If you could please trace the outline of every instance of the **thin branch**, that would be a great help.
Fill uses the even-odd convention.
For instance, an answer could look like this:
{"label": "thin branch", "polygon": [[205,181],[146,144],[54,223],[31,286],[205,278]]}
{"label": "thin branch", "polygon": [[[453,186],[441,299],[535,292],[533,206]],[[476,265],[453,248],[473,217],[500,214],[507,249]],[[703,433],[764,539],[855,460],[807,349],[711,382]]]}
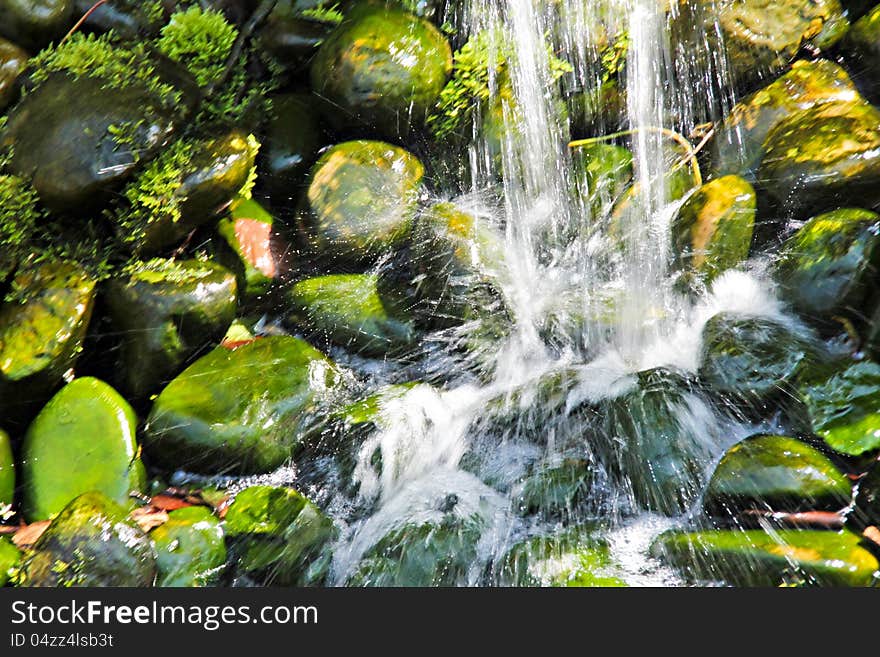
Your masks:
{"label": "thin branch", "polygon": [[59,43],[59,47],[71,38],[97,9],[108,2],[108,0],[99,0],[93,4],[64,37]]}

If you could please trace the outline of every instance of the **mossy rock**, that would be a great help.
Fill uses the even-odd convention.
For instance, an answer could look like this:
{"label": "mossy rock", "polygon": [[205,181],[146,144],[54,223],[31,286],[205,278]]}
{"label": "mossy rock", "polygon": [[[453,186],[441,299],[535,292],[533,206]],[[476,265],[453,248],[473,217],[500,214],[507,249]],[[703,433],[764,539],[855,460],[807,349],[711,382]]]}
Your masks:
{"label": "mossy rock", "polygon": [[800,112],[782,121],[768,134],[764,144],[764,154],[757,176],[766,192],[789,214],[796,217],[810,216],[827,209],[856,206],[871,207],[880,202],[880,111],[860,99],[847,103],[827,104]]}
{"label": "mossy rock", "polygon": [[15,460],[12,447],[11,439],[7,433],[0,429],[0,507],[12,505],[14,497],[16,478]]}
{"label": "mossy rock", "polygon": [[773,319],[724,312],[713,316],[703,328],[699,370],[699,378],[715,392],[732,401],[738,402],[746,409],[760,410],[764,404],[778,397],[790,388],[801,368],[810,362],[815,349],[809,340],[791,327]]}
{"label": "mossy rock", "polygon": [[394,5],[363,3],[347,14],[345,19],[322,44],[311,65],[312,90],[328,102],[328,117],[338,128],[367,126],[388,138],[403,137],[422,125],[438,99],[451,73],[453,63],[451,47],[439,30],[428,21]]}
{"label": "mossy rock", "polygon": [[65,73],[54,73],[26,96],[11,110],[6,128],[0,135],[0,146],[14,149],[9,171],[30,181],[49,210],[63,213],[85,208],[101,208],[135,171],[140,163],[153,157],[168,142],[182,116],[168,108],[162,99],[144,85],[132,84],[108,92],[106,80],[95,77],[75,77]]}
{"label": "mossy rock", "polygon": [[0,537],[0,587],[6,586],[12,577],[13,578],[21,561],[21,554],[19,550],[10,540],[5,537]]}
{"label": "mossy rock", "polygon": [[281,94],[271,98],[271,113],[266,129],[264,154],[260,161],[260,178],[274,197],[297,199],[306,187],[308,173],[317,159],[320,148],[325,144],[314,97],[306,94]]}
{"label": "mossy rock", "polygon": [[229,214],[218,223],[217,232],[228,248],[226,256],[221,255],[222,261],[229,264],[230,268],[237,273],[238,288],[244,300],[249,301],[258,300],[269,291],[272,285],[282,274],[285,267],[284,256],[286,249],[277,233],[274,216],[255,200],[240,198],[233,202]]}
{"label": "mossy rock", "polygon": [[785,243],[776,266],[776,277],[781,284],[783,295],[805,319],[827,324],[836,316],[860,316],[874,290],[874,282],[880,262],[880,216],[871,211],[858,209],[840,209],[811,218]]}
{"label": "mossy rock", "polygon": [[674,256],[673,268],[686,272],[686,276],[696,276],[707,284],[721,273],[738,265],[748,257],[754,229],[756,210],[756,192],[749,182],[738,176],[725,176],[704,184],[689,197],[677,212],[672,225],[672,237]]}
{"label": "mossy rock", "polygon": [[399,246],[409,237],[416,209],[424,167],[414,155],[396,146],[377,141],[354,141],[337,145],[326,151],[314,166],[298,220],[301,235],[317,254],[348,262],[370,263]]}
{"label": "mossy rock", "polygon": [[856,497],[854,515],[861,523],[880,527],[880,468],[876,464],[858,484],[858,493]]}
{"label": "mossy rock", "polygon": [[58,261],[20,268],[13,282],[13,288],[21,300],[8,301],[0,307],[0,411],[6,420],[19,422],[31,412],[32,407],[45,402],[64,375],[77,362],[91,317],[95,298],[95,281],[77,265]]}
{"label": "mossy rock", "polygon": [[822,59],[815,61],[799,61],[794,63],[790,71],[765,87],[749,96],[735,106],[723,122],[713,140],[713,167],[717,175],[742,175],[752,181],[764,154],[764,143],[768,135],[779,123],[798,112],[830,103],[845,102],[859,97],[858,91],[845,70],[835,63]]}
{"label": "mossy rock", "polygon": [[790,511],[824,509],[836,510],[847,506],[852,496],[852,484],[826,456],[814,448],[794,438],[776,435],[761,435],[751,437],[730,448],[718,464],[704,494],[704,507],[712,513],[728,514],[747,509],[768,509],[776,511]]}
{"label": "mossy rock", "polygon": [[289,459],[310,430],[320,423],[323,414],[320,403],[337,381],[335,366],[322,354],[303,341],[293,337],[276,336],[256,340],[233,349],[219,347],[192,364],[160,393],[147,420],[144,437],[145,446],[151,457],[162,466],[212,474],[227,473],[245,474],[270,472]]}
{"label": "mossy rock", "polygon": [[838,452],[852,456],[857,456],[880,448],[880,364],[866,360],[835,374],[825,381],[802,387],[801,393],[812,422],[815,433],[823,439],[828,446]]}
{"label": "mossy rock", "polygon": [[34,52],[63,37],[72,24],[74,18],[75,4],[74,0],[0,0],[0,14],[4,18],[0,26],[0,35],[9,39]]}
{"label": "mossy rock", "polygon": [[536,515],[553,518],[558,517],[567,518],[576,517],[581,506],[588,503],[597,468],[587,460],[568,458],[559,463],[549,464],[540,464],[532,474],[514,488],[513,493],[515,508],[521,515]]}
{"label": "mossy rock", "polygon": [[598,142],[577,147],[573,153],[573,165],[580,198],[590,210],[594,219],[602,218],[608,215],[617,201],[632,181],[633,173],[633,156],[629,150],[621,146]]}
{"label": "mossy rock", "polygon": [[721,580],[736,586],[776,586],[787,583],[802,583],[825,586],[873,586],[876,582],[879,565],[876,557],[862,546],[862,537],[847,530],[839,532],[815,530],[779,530],[770,534],[760,530],[744,531],[731,530],[690,533],[673,532],[661,535],[651,548],[652,555],[662,558],[690,578],[696,580]]}
{"label": "mossy rock", "polygon": [[357,274],[345,275],[338,274],[307,279],[292,286],[286,296],[293,309],[288,319],[294,325],[306,328],[331,341],[368,356],[382,357],[396,353],[412,345],[415,337],[414,327],[411,323],[389,315],[377,293],[376,276],[372,274]]}
{"label": "mossy rock", "polygon": [[0,37],[0,112],[4,111],[8,105],[16,99],[17,94],[16,81],[27,65],[28,55],[25,51],[13,43]]}
{"label": "mossy rock", "polygon": [[187,359],[199,350],[222,338],[235,317],[238,299],[236,278],[230,271],[211,261],[191,260],[178,261],[155,259],[141,265],[128,275],[111,280],[106,287],[105,298],[115,330],[122,335],[122,370],[120,380],[124,381],[126,390],[133,398],[145,398],[179,373]]}
{"label": "mossy rock", "polygon": [[100,492],[118,504],[127,504],[131,492],[143,492],[146,479],[136,440],[137,418],[128,403],[112,388],[100,380],[88,377],[77,379],[61,389],[43,409],[29,427],[21,447],[22,506],[25,517],[31,522],[48,519],[80,494],[92,491]]}
{"label": "mossy rock", "polygon": [[162,587],[200,587],[214,585],[225,566],[227,556],[223,530],[219,521],[206,507],[194,506],[171,511],[168,520],[148,534],[155,547],[158,573],[156,585]]}
{"label": "mossy rock", "polygon": [[294,489],[261,485],[247,488],[237,494],[225,516],[225,528],[228,536],[232,538],[238,555],[237,568],[262,576],[266,582],[280,585],[311,584],[320,581],[326,574],[329,564],[325,547],[335,537],[336,531],[332,521],[314,503]]}
{"label": "mossy rock", "polygon": [[155,551],[149,538],[134,521],[129,518],[125,509],[100,493],[90,491],[74,499],[57,515],[26,557],[23,564],[25,585],[37,587],[148,587],[153,585],[157,571]]}
{"label": "mossy rock", "polygon": [[494,579],[499,586],[538,587],[623,587],[627,584],[620,578],[620,568],[613,562],[608,545],[593,527],[586,526],[567,529],[556,535],[535,537],[517,544],[506,553],[494,568]]}
{"label": "mossy rock", "polygon": [[694,383],[681,372],[660,368],[641,372],[634,378],[629,389],[621,395],[607,402],[600,440],[596,446],[599,457],[616,478],[629,487],[637,503],[649,510],[669,515],[675,515],[685,510],[698,496],[704,483],[704,472],[712,458],[712,436],[703,435],[687,417],[694,398]]}

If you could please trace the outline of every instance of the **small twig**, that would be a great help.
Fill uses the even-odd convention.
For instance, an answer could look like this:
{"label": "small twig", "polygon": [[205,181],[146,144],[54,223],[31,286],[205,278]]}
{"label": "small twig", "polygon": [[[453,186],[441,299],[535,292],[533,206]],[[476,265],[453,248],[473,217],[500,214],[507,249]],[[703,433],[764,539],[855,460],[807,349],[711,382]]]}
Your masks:
{"label": "small twig", "polygon": [[107,0],[99,0],[94,3],[63,38],[59,43],[59,47],[72,37],[72,35],[78,31],[81,27],[96,10],[109,1]]}
{"label": "small twig", "polygon": [[743,515],[771,520],[791,527],[818,527],[826,529],[840,529],[844,526],[845,518],[841,512],[817,511],[795,512],[776,512],[757,510],[747,510]]}
{"label": "small twig", "polygon": [[211,83],[206,90],[206,96],[210,97],[227,83],[235,68],[248,42],[257,28],[266,20],[277,4],[277,0],[262,0],[261,4],[257,7],[249,19],[242,27],[228,57],[222,76],[217,80]]}

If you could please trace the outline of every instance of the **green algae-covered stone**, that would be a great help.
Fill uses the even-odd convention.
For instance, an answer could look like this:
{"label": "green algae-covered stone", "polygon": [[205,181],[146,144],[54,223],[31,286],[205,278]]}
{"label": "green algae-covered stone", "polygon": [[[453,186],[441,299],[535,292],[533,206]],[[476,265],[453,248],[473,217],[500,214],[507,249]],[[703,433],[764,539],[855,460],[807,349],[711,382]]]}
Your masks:
{"label": "green algae-covered stone", "polygon": [[303,341],[293,337],[276,336],[256,340],[233,349],[219,347],[195,362],[169,384],[156,399],[146,424],[144,442],[150,456],[163,466],[207,473],[264,473],[273,470],[289,459],[308,431],[321,417],[319,402],[334,384],[337,377],[334,365],[319,352]]}
{"label": "green algae-covered stone", "polygon": [[800,217],[813,215],[818,211],[840,207],[871,207],[880,201],[880,111],[861,100],[848,103],[827,104],[800,112],[782,121],[768,134],[764,144],[764,155],[757,175],[763,187],[789,214]]}
{"label": "green algae-covered stone", "polygon": [[777,278],[780,282],[784,296],[807,320],[828,322],[836,315],[857,315],[862,311],[874,289],[874,281],[880,261],[880,216],[873,212],[859,209],[841,209],[814,217],[801,227],[784,245],[777,267]]}
{"label": "green algae-covered stone", "polygon": [[766,137],[780,122],[798,112],[830,103],[854,101],[860,97],[858,91],[844,69],[838,65],[826,60],[795,62],[789,72],[736,105],[721,125],[713,141],[713,167],[718,175],[732,174],[745,176],[751,180],[761,161]]}
{"label": "green algae-covered stone", "polygon": [[25,51],[6,39],[0,38],[0,111],[4,110],[16,98],[16,81],[27,65],[28,55]]}
{"label": "green algae-covered stone", "polygon": [[179,373],[185,361],[197,351],[222,337],[234,319],[237,306],[237,283],[234,275],[220,265],[209,261],[193,260],[178,261],[155,259],[138,266],[130,275],[112,280],[107,286],[105,296],[115,330],[122,335],[122,371],[120,379],[125,382],[126,391],[136,398],[145,397]]}
{"label": "green algae-covered stone", "polygon": [[607,543],[591,527],[575,527],[564,531],[558,535],[532,538],[516,545],[507,552],[495,567],[497,583],[501,586],[552,587],[619,587],[626,586],[611,556]]}
{"label": "green algae-covered stone", "polygon": [[16,478],[15,461],[10,436],[0,428],[0,507],[11,505],[14,497]]}
{"label": "green algae-covered stone", "polygon": [[703,329],[699,373],[700,379],[716,392],[749,405],[762,403],[781,392],[791,382],[811,354],[810,346],[805,339],[784,324],[771,319],[726,312],[717,314],[708,321]]}
{"label": "green algae-covered stone", "polygon": [[854,365],[823,382],[802,388],[801,393],[811,419],[815,433],[821,437],[828,446],[840,453],[855,456],[880,448],[880,365],[869,360]]}
{"label": "green algae-covered stone", "polygon": [[311,65],[312,90],[328,102],[329,117],[338,127],[369,126],[388,138],[407,135],[412,129],[422,125],[438,99],[452,70],[452,53],[450,45],[436,27],[426,20],[392,5],[364,3],[348,13],[345,20],[323,43]]}
{"label": "green algae-covered stone", "polygon": [[573,154],[573,164],[581,198],[587,204],[595,218],[601,218],[608,214],[616,201],[630,184],[633,174],[633,155],[628,149],[610,144],[602,143],[593,143],[577,147]]}
{"label": "green algae-covered stone", "polygon": [[515,487],[513,494],[517,510],[523,515],[537,514],[548,517],[570,517],[576,514],[578,506],[588,501],[592,485],[596,472],[596,467],[587,460],[568,458],[559,463],[539,466],[536,471]]}
{"label": "green algae-covered stone", "polygon": [[208,586],[214,584],[226,563],[226,550],[223,530],[218,519],[206,507],[195,506],[170,511],[168,521],[153,530],[149,536],[155,547],[158,572],[157,587],[193,587]]}
{"label": "green algae-covered stone", "polygon": [[369,262],[400,245],[410,234],[424,170],[423,166],[414,155],[396,146],[377,141],[353,141],[337,145],[325,152],[314,166],[299,218],[300,230],[305,240],[319,254],[346,261]]}
{"label": "green algae-covered stone", "polygon": [[233,540],[239,555],[238,567],[244,571],[264,574],[272,584],[289,585],[322,578],[328,565],[323,548],[336,535],[332,520],[307,498],[294,489],[261,485],[247,488],[237,494],[225,517],[225,531]]}
{"label": "green algae-covered stone", "polygon": [[338,344],[370,356],[383,356],[407,347],[414,341],[414,330],[412,325],[389,315],[377,293],[376,276],[372,274],[352,274],[322,276],[301,281],[293,286],[287,295],[293,309],[289,319],[293,324],[306,327]]}
{"label": "green algae-covered stone", "polygon": [[0,0],[0,15],[3,19],[0,23],[0,35],[8,38],[35,52],[64,36],[73,21],[75,5],[74,0]]}
{"label": "green algae-covered stone", "polygon": [[842,508],[849,503],[852,491],[851,483],[826,456],[812,447],[794,438],[776,435],[762,435],[748,438],[729,449],[718,464],[704,494],[704,507],[713,512],[734,512],[749,508],[788,511]]}
{"label": "green algae-covered stone", "polygon": [[58,512],[74,498],[87,491],[99,491],[118,504],[128,502],[130,492],[143,492],[146,477],[136,441],[137,419],[134,412],[125,400],[108,385],[97,379],[87,377],[76,380],[61,389],[43,409],[28,429],[21,447],[22,506],[26,517],[30,522],[46,519]]}
{"label": "green algae-covered stone", "polygon": [[44,587],[148,587],[153,585],[156,575],[156,555],[150,540],[135,522],[129,518],[124,508],[98,492],[88,492],[71,501],[53,520],[24,561],[24,580],[27,586]]}
{"label": "green algae-covered stone", "polygon": [[16,572],[21,560],[21,554],[17,547],[6,537],[0,537],[0,587],[5,586]]}
{"label": "green algae-covered stone", "polygon": [[784,583],[804,583],[825,586],[870,586],[875,584],[879,565],[876,557],[863,547],[861,537],[847,530],[839,532],[814,530],[779,530],[769,534],[759,530],[745,531],[732,530],[691,533],[669,533],[661,535],[651,548],[653,554],[662,558],[690,578],[698,580],[723,580],[735,586],[777,586]]}
{"label": "green algae-covered stone", "polygon": [[283,94],[272,97],[271,114],[266,128],[265,149],[260,164],[260,178],[273,196],[296,198],[306,186],[308,173],[318,156],[323,140],[314,96],[305,94]]}
{"label": "green algae-covered stone", "polygon": [[266,209],[255,200],[239,198],[231,206],[229,215],[218,223],[217,231],[231,252],[231,256],[222,262],[230,261],[230,268],[237,273],[238,287],[242,296],[246,300],[256,299],[267,292],[273,283],[281,274],[283,267],[284,248],[275,230],[275,219]]}
{"label": "green algae-covered stone", "polygon": [[680,209],[673,221],[672,233],[675,267],[700,276],[707,284],[725,270],[735,267],[748,257],[754,229],[756,210],[756,194],[751,184],[739,176],[726,176],[706,183],[690,196]]}
{"label": "green algae-covered stone", "polygon": [[25,415],[32,404],[44,402],[65,374],[77,361],[91,317],[95,296],[95,281],[76,264],[55,261],[43,264],[21,268],[14,279],[13,289],[20,291],[21,302],[9,301],[0,306],[0,415],[17,417]]}

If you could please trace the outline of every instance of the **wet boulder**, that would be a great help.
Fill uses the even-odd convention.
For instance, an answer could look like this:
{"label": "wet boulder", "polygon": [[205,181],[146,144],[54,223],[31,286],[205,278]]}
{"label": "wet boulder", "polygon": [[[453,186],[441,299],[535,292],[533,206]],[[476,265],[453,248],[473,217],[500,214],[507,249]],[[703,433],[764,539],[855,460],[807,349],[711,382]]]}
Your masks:
{"label": "wet boulder", "polygon": [[512,493],[516,510],[523,515],[536,515],[552,518],[558,517],[567,518],[576,517],[580,509],[588,505],[597,467],[585,459],[566,458],[557,463],[538,464],[533,473],[515,487]]}
{"label": "wet boulder", "polygon": [[41,200],[50,210],[60,212],[99,207],[134,173],[141,161],[150,159],[167,143],[175,129],[179,117],[145,84],[132,83],[108,93],[108,82],[98,77],[77,77],[64,73],[53,73],[11,110],[6,128],[0,135],[0,146],[13,148],[10,171],[31,181]]}
{"label": "wet boulder", "polygon": [[413,344],[416,333],[411,322],[390,315],[377,293],[375,274],[338,274],[307,279],[292,286],[286,295],[292,309],[287,321],[296,326],[305,328],[326,339],[368,356],[380,357],[398,352]]}
{"label": "wet boulder", "polygon": [[338,3],[325,3],[321,0],[283,0],[277,2],[258,32],[256,39],[263,57],[268,59],[271,66],[289,75],[296,75],[306,69],[323,42],[333,31],[342,19]]}
{"label": "wet boulder", "polygon": [[699,581],[721,581],[738,586],[778,586],[782,584],[802,584],[826,586],[873,586],[879,565],[877,558],[862,546],[862,537],[847,530],[839,532],[814,530],[781,530],[769,533],[760,530],[742,531],[731,530],[690,533],[671,532],[661,535],[651,548],[651,552],[679,570],[688,578]]}
{"label": "wet boulder", "polygon": [[452,70],[452,49],[440,31],[428,21],[396,6],[366,2],[351,10],[343,21],[322,44],[311,65],[312,90],[328,102],[328,117],[339,127],[367,127],[388,138],[404,137],[423,124],[439,97]]}
{"label": "wet boulder", "polygon": [[306,186],[308,173],[318,156],[320,148],[324,145],[316,102],[313,96],[306,94],[283,94],[271,97],[271,113],[266,128],[265,149],[260,161],[260,176],[273,196],[281,198],[297,199]]}
{"label": "wet boulder", "polygon": [[17,571],[21,560],[21,554],[17,547],[6,537],[0,537],[0,587],[6,586],[7,584]]}
{"label": "wet boulder", "polygon": [[[170,3],[159,0],[151,0],[147,2],[140,0],[115,0],[101,5],[91,13],[83,24],[83,28],[100,32],[107,32],[112,30],[115,34],[124,38],[134,38],[140,36],[155,36],[168,17],[167,7]],[[85,16],[95,4],[95,0],[74,0],[75,16]]]}
{"label": "wet boulder", "polygon": [[238,558],[237,566],[240,570],[258,575],[268,583],[280,585],[309,584],[321,582],[329,566],[327,547],[336,532],[332,521],[314,503],[294,489],[261,485],[247,488],[237,494],[225,516],[225,531],[231,540]]}
{"label": "wet boulder", "polygon": [[7,506],[12,504],[14,496],[16,479],[15,462],[11,440],[7,433],[0,429],[0,508]]}
{"label": "wet boulder", "polygon": [[115,330],[122,335],[122,370],[119,377],[128,393],[135,398],[144,398],[179,373],[187,359],[200,349],[221,339],[234,319],[237,307],[237,285],[235,276],[225,268],[211,261],[191,260],[178,261],[155,259],[139,265],[127,275],[112,280],[107,284],[104,295]]}
{"label": "wet boulder", "polygon": [[71,369],[77,361],[90,320],[95,298],[95,281],[78,266],[70,263],[55,261],[20,269],[13,282],[13,288],[19,291],[19,298],[8,301],[0,307],[0,410],[6,419],[13,419],[18,422],[29,413],[33,405],[45,402],[67,371]]}
{"label": "wet boulder", "polygon": [[867,525],[880,526],[880,468],[875,465],[862,480],[858,483],[858,492],[855,502],[855,517],[861,522]]}
{"label": "wet boulder", "polygon": [[679,209],[672,222],[672,237],[674,256],[673,268],[683,271],[685,278],[697,277],[707,284],[725,270],[736,267],[748,257],[754,229],[756,210],[756,194],[752,185],[739,176],[725,176],[708,182],[695,191]]}
{"label": "wet boulder", "polygon": [[880,5],[874,7],[868,13],[854,22],[846,37],[843,47],[848,56],[848,64],[856,71],[858,76],[868,83],[867,95],[873,100],[880,98],[880,75],[877,70],[880,65]]}
{"label": "wet boulder", "polygon": [[704,494],[703,505],[711,513],[725,515],[748,509],[791,511],[823,509],[836,510],[849,504],[852,491],[851,483],[826,456],[814,448],[794,438],[776,435],[760,435],[751,437],[730,448],[718,464]]}
{"label": "wet boulder", "polygon": [[144,437],[145,446],[152,459],[166,468],[181,468],[195,472],[248,474],[269,472],[289,460],[308,432],[324,417],[320,403],[336,383],[337,374],[333,364],[322,354],[303,341],[293,337],[277,336],[255,340],[234,348],[219,347],[192,364],[159,393],[147,421]]}
{"label": "wet boulder", "polygon": [[238,198],[234,201],[227,216],[220,220],[217,227],[217,232],[227,247],[220,252],[219,259],[235,272],[240,296],[246,301],[258,300],[267,293],[272,285],[282,274],[287,266],[285,261],[287,246],[277,231],[275,218],[261,205],[253,199]]}
{"label": "wet boulder", "polygon": [[26,52],[10,41],[0,38],[0,112],[6,109],[8,105],[16,99],[17,95],[16,81],[27,65],[29,56]]}
{"label": "wet boulder", "polygon": [[224,569],[227,556],[223,530],[220,522],[206,507],[194,506],[170,511],[167,521],[149,533],[155,549],[158,574],[156,585],[162,587],[200,587],[214,584]]}
{"label": "wet boulder", "polygon": [[44,587],[148,587],[153,585],[157,572],[155,551],[148,537],[133,520],[128,517],[126,510],[100,493],[90,491],[74,499],[54,518],[23,563],[24,579],[27,586]]}
{"label": "wet boulder", "polygon": [[836,316],[858,316],[865,308],[874,290],[874,283],[880,263],[880,216],[870,211],[850,208],[837,210],[813,217],[785,242],[776,267],[776,278],[780,282],[783,295],[803,317],[811,321],[828,323]]}
{"label": "wet boulder", "polygon": [[880,448],[880,365],[871,361],[863,361],[837,373],[824,381],[802,387],[800,391],[809,414],[815,433],[822,438],[829,447],[840,453],[857,456]]}
{"label": "wet boulder", "polygon": [[424,168],[416,157],[403,149],[386,143],[371,141],[354,141],[337,145],[326,151],[312,169],[307,191],[299,213],[298,224],[302,238],[317,254],[339,260],[360,263],[372,263],[378,257],[393,250],[409,237],[416,209]]}
{"label": "wet boulder", "polygon": [[81,493],[97,491],[119,504],[127,504],[131,492],[143,492],[146,476],[136,440],[137,418],[130,406],[116,391],[100,380],[87,377],[74,380],[53,397],[28,428],[21,447],[22,506],[25,517],[31,522],[48,519]]}
{"label": "wet boulder", "polygon": [[3,17],[0,27],[0,35],[13,41],[34,52],[63,37],[73,23],[75,8],[75,0],[0,0],[0,13]]}
{"label": "wet boulder", "polygon": [[593,527],[585,526],[567,529],[556,535],[535,537],[521,542],[510,549],[493,567],[493,578],[499,586],[540,587],[619,587],[627,586],[620,576],[620,569],[614,562],[607,543]]}

